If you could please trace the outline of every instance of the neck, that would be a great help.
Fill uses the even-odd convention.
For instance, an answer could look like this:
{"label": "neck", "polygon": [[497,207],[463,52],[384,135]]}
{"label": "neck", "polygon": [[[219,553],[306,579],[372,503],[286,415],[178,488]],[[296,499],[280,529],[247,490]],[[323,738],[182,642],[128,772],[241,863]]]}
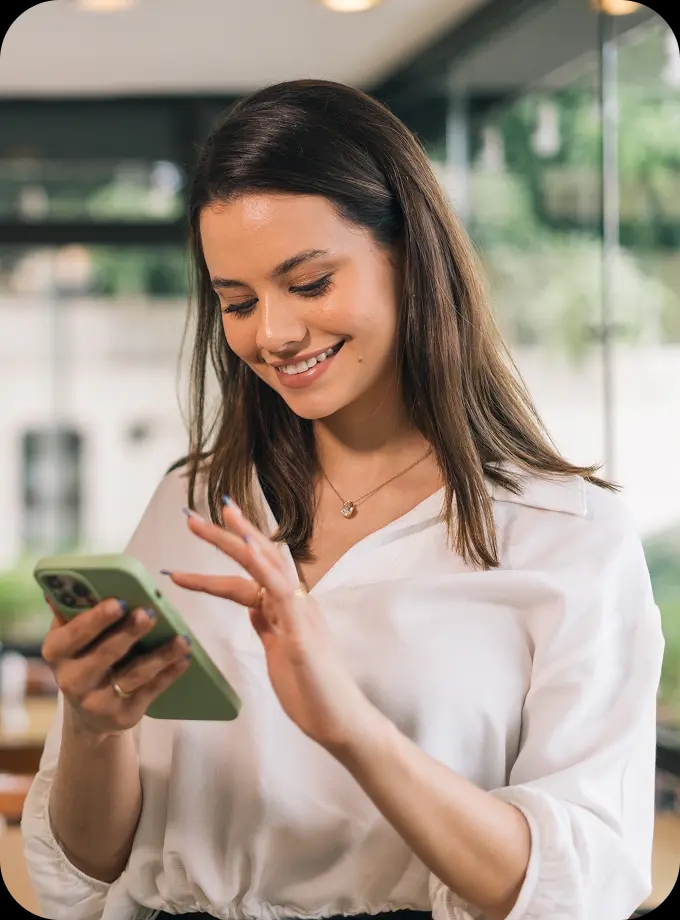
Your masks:
{"label": "neck", "polygon": [[390,475],[400,463],[407,464],[414,461],[427,450],[428,445],[424,437],[408,418],[398,394],[388,391],[378,403],[374,401],[349,406],[332,416],[314,422],[314,428],[320,459],[325,473],[332,481],[334,476],[346,480],[355,474],[373,476]]}

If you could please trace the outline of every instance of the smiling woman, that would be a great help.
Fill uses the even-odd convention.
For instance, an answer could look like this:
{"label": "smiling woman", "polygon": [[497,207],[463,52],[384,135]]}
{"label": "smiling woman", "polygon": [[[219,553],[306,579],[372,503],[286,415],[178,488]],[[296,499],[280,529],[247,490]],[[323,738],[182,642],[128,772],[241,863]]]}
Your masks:
{"label": "smiling woman", "polygon": [[[63,717],[53,727],[24,815],[27,858],[44,913],[56,920],[138,920],[201,913],[225,920],[285,920],[385,915],[394,920],[623,920],[648,895],[654,800],[655,706],[663,641],[640,540],[612,485],[596,477],[596,466],[574,467],[554,449],[497,335],[471,249],[415,137],[382,104],[347,86],[308,80],[268,87],[238,104],[210,136],[196,169],[190,201],[194,339],[190,454],[164,476],[126,551],[168,578],[166,593],[243,700],[239,717],[230,723],[159,722],[141,716],[150,698],[177,676],[175,657],[142,662],[142,672],[115,671],[121,695],[111,688],[111,670],[150,622],[140,611],[119,621],[121,605],[108,603],[52,630],[45,645],[63,695]],[[210,364],[222,397],[212,418],[206,408]]]}

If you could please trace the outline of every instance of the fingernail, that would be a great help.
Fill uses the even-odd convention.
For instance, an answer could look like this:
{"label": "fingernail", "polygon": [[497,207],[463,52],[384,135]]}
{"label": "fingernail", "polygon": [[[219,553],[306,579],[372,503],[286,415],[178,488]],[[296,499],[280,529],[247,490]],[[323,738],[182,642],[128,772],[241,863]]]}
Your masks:
{"label": "fingernail", "polygon": [[204,522],[204,519],[197,512],[192,509],[186,507],[182,509],[184,514],[188,517],[190,517],[202,522]]}
{"label": "fingernail", "polygon": [[239,514],[242,514],[241,510],[234,500],[227,495],[222,495],[222,501],[223,505],[233,511]]}
{"label": "fingernail", "polygon": [[253,541],[252,540],[248,535],[243,535],[243,539],[244,541],[247,545],[251,545]]}
{"label": "fingernail", "polygon": [[146,608],[145,611],[146,614],[150,620],[155,621],[157,618],[157,612],[150,608]]}
{"label": "fingernail", "polygon": [[190,636],[185,634],[183,637],[189,647],[192,645],[192,640]]}
{"label": "fingernail", "polygon": [[129,611],[129,609],[128,605],[124,600],[120,599],[118,599],[118,604],[122,615],[126,615]]}
{"label": "fingernail", "polygon": [[159,570],[159,573],[163,575],[170,576],[172,575],[172,571],[163,569]]}

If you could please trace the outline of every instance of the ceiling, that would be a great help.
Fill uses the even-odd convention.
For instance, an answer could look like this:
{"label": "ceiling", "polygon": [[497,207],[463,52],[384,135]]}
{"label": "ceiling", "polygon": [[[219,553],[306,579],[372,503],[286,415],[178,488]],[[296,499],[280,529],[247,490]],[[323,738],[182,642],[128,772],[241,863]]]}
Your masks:
{"label": "ceiling", "polygon": [[391,71],[483,4],[487,0],[385,0],[377,7],[364,13],[342,14],[329,11],[316,0],[138,0],[132,9],[113,13],[84,12],[71,0],[51,0],[33,5],[14,21],[3,40],[0,58],[0,97],[208,93],[241,93],[273,82],[304,77],[322,78],[368,87],[389,75]]}

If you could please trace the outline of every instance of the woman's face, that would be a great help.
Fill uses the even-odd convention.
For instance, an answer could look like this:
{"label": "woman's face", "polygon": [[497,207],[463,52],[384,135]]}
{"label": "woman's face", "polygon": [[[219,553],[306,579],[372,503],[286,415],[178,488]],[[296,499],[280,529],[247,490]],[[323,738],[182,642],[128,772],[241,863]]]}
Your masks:
{"label": "woman's face", "polygon": [[204,257],[220,303],[224,331],[229,347],[302,418],[323,419],[361,400],[383,397],[394,375],[399,273],[390,254],[377,244],[369,233],[342,220],[324,197],[273,193],[254,193],[203,210],[200,227]]}

